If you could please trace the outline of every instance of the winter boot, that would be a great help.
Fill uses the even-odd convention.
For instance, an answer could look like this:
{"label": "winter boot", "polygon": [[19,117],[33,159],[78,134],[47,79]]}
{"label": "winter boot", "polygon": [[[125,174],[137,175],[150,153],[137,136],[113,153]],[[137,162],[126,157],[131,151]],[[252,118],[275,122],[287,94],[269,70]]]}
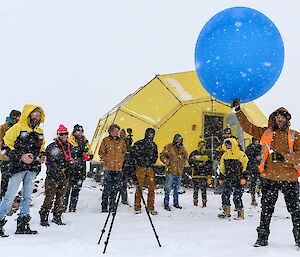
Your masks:
{"label": "winter boot", "polygon": [[36,234],[39,233],[35,230],[31,230],[29,226],[29,222],[31,219],[32,218],[28,215],[24,216],[19,216],[17,219],[17,229],[15,233],[16,234]]}
{"label": "winter boot", "polygon": [[178,204],[174,204],[173,206],[178,209],[183,209],[181,208],[183,207]]}
{"label": "winter boot", "polygon": [[233,219],[237,220],[241,220],[244,219],[244,209],[240,208],[238,209],[237,210],[237,217]]}
{"label": "winter boot", "polygon": [[298,228],[294,226],[293,231],[294,238],[295,240],[295,245],[299,247],[300,247],[300,232]]}
{"label": "winter boot", "polygon": [[50,226],[49,222],[48,221],[49,212],[40,212],[40,225],[46,227]]}
{"label": "winter boot", "polygon": [[193,200],[194,206],[198,206],[198,199],[195,199]]}
{"label": "winter boot", "polygon": [[223,219],[231,217],[231,216],[230,212],[231,214],[230,206],[225,206],[224,204],[223,208],[223,212],[219,214],[218,213],[218,217]]}
{"label": "winter boot", "polygon": [[0,237],[7,237],[9,236],[4,233],[4,225],[6,224],[7,220],[4,219],[0,221]]}
{"label": "winter boot", "polygon": [[168,204],[166,204],[165,203],[164,208],[166,211],[171,211],[171,210]]}
{"label": "winter boot", "polygon": [[267,246],[268,245],[268,241],[269,231],[266,231],[266,230],[259,227],[257,228],[258,236],[258,237],[254,245],[252,246],[257,247]]}
{"label": "winter boot", "polygon": [[207,207],[207,201],[208,200],[204,199],[202,201],[202,206],[203,208]]}
{"label": "winter boot", "polygon": [[52,221],[54,223],[58,225],[66,225],[66,224],[62,222],[61,215],[54,215]]}
{"label": "winter boot", "polygon": [[258,205],[256,201],[255,194],[253,195],[251,195],[251,205],[253,206],[257,206]]}

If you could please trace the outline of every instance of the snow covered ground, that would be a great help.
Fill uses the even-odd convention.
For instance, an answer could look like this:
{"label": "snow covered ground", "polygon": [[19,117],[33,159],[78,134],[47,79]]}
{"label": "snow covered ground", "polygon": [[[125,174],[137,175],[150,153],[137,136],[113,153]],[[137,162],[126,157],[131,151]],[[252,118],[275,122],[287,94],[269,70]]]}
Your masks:
{"label": "snow covered ground", "polygon": [[[163,191],[158,189],[156,193],[156,209],[160,213],[156,216],[151,216],[162,246],[159,248],[145,210],[139,215],[135,215],[132,207],[120,204],[106,253],[107,256],[178,256],[182,257],[213,256],[245,256],[249,257],[270,256],[274,257],[290,256],[299,256],[299,252],[295,246],[291,231],[292,227],[290,217],[286,209],[282,194],[279,198],[271,225],[271,234],[269,240],[269,246],[262,248],[256,248],[252,246],[256,239],[256,227],[259,221],[259,207],[250,207],[250,194],[245,193],[243,197],[246,217],[243,221],[217,219],[217,215],[220,211],[221,197],[210,192],[208,193],[208,208],[194,207],[192,201],[192,189],[185,189],[186,193],[180,195],[180,203],[183,207],[182,211],[172,207],[172,212],[168,212],[163,209]],[[77,213],[64,213],[63,218],[67,225],[62,227],[50,222],[50,228],[40,227],[38,212],[44,198],[41,189],[35,196],[33,200],[31,228],[39,230],[39,235],[15,235],[16,223],[16,214],[8,218],[8,222],[5,227],[9,237],[0,239],[0,256],[20,256],[24,257],[41,256],[46,257],[60,256],[69,257],[86,256],[90,257],[102,255],[106,233],[100,246],[97,243],[107,215],[100,212],[101,193],[99,185],[93,179],[86,179],[81,193]],[[133,206],[134,189],[129,189],[129,202]]]}

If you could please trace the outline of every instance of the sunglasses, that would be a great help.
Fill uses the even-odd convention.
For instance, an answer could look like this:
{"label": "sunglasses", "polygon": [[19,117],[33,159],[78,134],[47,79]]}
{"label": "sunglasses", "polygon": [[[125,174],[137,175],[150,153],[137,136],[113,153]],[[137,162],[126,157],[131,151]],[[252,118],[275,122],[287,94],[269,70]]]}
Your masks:
{"label": "sunglasses", "polygon": [[63,133],[58,133],[59,136],[68,136],[69,133],[67,132],[61,132]]}

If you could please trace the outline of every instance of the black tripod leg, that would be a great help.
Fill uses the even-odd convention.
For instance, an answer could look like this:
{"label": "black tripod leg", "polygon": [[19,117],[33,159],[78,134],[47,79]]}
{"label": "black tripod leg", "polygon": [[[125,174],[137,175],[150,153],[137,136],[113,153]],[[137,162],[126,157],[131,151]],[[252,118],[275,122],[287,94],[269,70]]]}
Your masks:
{"label": "black tripod leg", "polygon": [[145,199],[144,199],[142,190],[138,183],[137,184],[137,185],[140,191],[143,204],[144,204],[146,212],[150,221],[152,228],[158,243],[159,247],[161,247],[161,246],[158,235],[157,234],[151,218],[149,211],[146,204]]}
{"label": "black tripod leg", "polygon": [[105,254],[106,250],[109,240],[113,225],[114,221],[117,211],[118,205],[120,200],[121,194],[119,189],[118,194],[117,201],[115,207],[115,209],[112,215],[113,215],[113,216],[110,226],[107,238],[105,242],[104,241],[105,246],[104,249],[103,254]]}
{"label": "black tripod leg", "polygon": [[102,229],[100,237],[98,241],[98,244],[100,244],[102,238],[104,233],[105,233],[105,229],[107,225],[111,212],[109,210],[109,212],[106,219],[103,229]]}

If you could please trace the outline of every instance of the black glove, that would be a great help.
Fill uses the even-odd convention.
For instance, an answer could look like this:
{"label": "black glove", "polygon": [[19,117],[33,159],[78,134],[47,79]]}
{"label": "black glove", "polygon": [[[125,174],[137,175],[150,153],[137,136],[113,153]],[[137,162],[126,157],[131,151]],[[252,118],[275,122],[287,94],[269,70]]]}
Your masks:
{"label": "black glove", "polygon": [[236,99],[233,100],[231,106],[231,107],[234,111],[235,112],[239,112],[241,110],[240,105],[240,100],[236,98]]}
{"label": "black glove", "polygon": [[272,162],[283,162],[284,160],[284,156],[281,154],[275,151],[271,153]]}

